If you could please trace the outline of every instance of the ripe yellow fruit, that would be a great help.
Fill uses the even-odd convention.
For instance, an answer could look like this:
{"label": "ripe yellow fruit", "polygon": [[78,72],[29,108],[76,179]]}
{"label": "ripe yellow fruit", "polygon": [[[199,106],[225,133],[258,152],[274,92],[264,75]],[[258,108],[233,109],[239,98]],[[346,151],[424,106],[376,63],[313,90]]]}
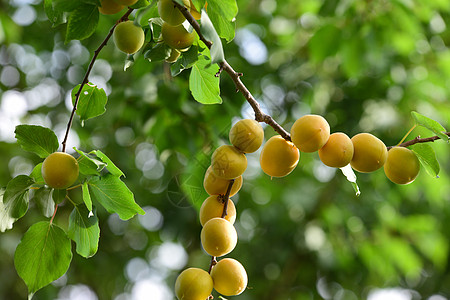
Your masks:
{"label": "ripe yellow fruit", "polygon": [[211,277],[213,278],[214,288],[217,292],[225,296],[233,296],[241,294],[247,286],[248,281],[248,277],[245,269],[241,263],[234,259],[230,258],[224,258],[219,261],[213,268],[211,272]]}
{"label": "ripe yellow fruit", "polygon": [[[199,216],[200,222],[202,226],[211,219],[216,218],[220,218],[222,215],[224,207],[224,202],[222,202],[219,196],[214,195],[207,198],[203,203],[200,209]],[[234,204],[232,200],[228,198],[227,210],[227,214],[224,218],[232,224],[234,224],[236,217],[236,209]]]}
{"label": "ripe yellow fruit", "polygon": [[354,152],[353,157],[351,161],[351,167],[357,171],[365,173],[372,172],[382,167],[387,159],[387,149],[384,143],[379,139],[373,135],[368,133],[361,133],[352,137],[352,141],[354,148]]}
{"label": "ripe yellow fruit", "polygon": [[77,180],[79,173],[79,166],[77,160],[72,156],[66,153],[62,152],[56,152],[49,155],[44,161],[42,165],[41,172],[44,180],[47,185],[52,188],[59,189],[64,189],[69,187]]}
{"label": "ripe yellow fruit", "polygon": [[222,218],[213,218],[206,222],[203,227],[201,233],[201,241],[203,248],[209,255],[219,257],[227,254],[231,252],[235,247],[237,243],[237,233],[233,225],[228,221]]}
{"label": "ripe yellow fruit", "polygon": [[120,4],[113,0],[100,0],[100,5],[102,5],[98,7],[100,13],[104,14],[105,15],[110,15],[115,14],[119,12],[123,9],[125,8],[125,6]]}
{"label": "ripe yellow fruit", "polygon": [[258,150],[262,143],[264,139],[264,132],[262,126],[256,120],[248,119],[244,119],[237,122],[231,129],[229,133],[229,139],[232,144],[241,151],[245,153],[252,153]]}
{"label": "ripe yellow fruit", "polygon": [[177,277],[175,285],[175,291],[176,297],[180,300],[204,300],[208,298],[212,291],[213,287],[213,282],[212,278],[209,273],[201,269],[197,268],[189,268],[185,270]]}
{"label": "ripe yellow fruit", "polygon": [[129,6],[133,5],[139,0],[114,0],[118,3],[122,5]]}
{"label": "ripe yellow fruit", "polygon": [[162,26],[161,31],[162,37],[165,43],[169,46],[176,49],[181,50],[189,47],[193,44],[195,37],[195,31],[189,33],[182,25],[172,26],[165,22]]}
{"label": "ripe yellow fruit", "polygon": [[195,7],[191,0],[190,1],[190,11],[191,15],[197,20],[200,20],[201,18],[201,14]]}
{"label": "ripe yellow fruit", "polygon": [[114,41],[117,48],[125,53],[132,54],[136,52],[143,46],[145,38],[144,31],[140,26],[137,26],[131,21],[120,22],[115,28],[114,33]]}
{"label": "ripe yellow fruit", "polygon": [[227,145],[223,145],[216,149],[213,154],[211,160],[211,167],[214,175],[220,178],[230,180],[238,177],[243,174],[247,167],[247,160],[246,156],[233,146]]}
{"label": "ripe yellow fruit", "polygon": [[[230,180],[223,179],[216,176],[212,170],[211,165],[207,170],[205,174],[203,185],[206,192],[210,195],[217,195],[222,194],[222,195],[226,194]],[[238,176],[235,180],[231,189],[230,193],[230,197],[234,195],[239,191],[242,186],[243,181],[242,176]]]}
{"label": "ripe yellow fruit", "polygon": [[173,63],[177,61],[181,53],[179,50],[175,49],[174,50],[172,47],[170,56],[165,59],[165,61],[169,63]]}
{"label": "ripe yellow fruit", "polygon": [[408,184],[413,182],[417,176],[420,170],[420,163],[417,157],[414,152],[404,147],[392,147],[388,152],[387,159],[384,165],[384,171],[387,177],[393,182],[397,184]]}
{"label": "ripe yellow fruit", "polygon": [[[172,0],[159,0],[157,6],[158,4],[158,12],[162,20],[173,26],[179,25],[185,21],[186,20],[182,13],[180,11],[175,5]],[[190,8],[190,1],[188,0],[183,0],[183,3],[185,7]]]}
{"label": "ripe yellow fruit", "polygon": [[354,151],[353,144],[351,140],[347,135],[343,133],[338,132],[330,135],[330,136],[327,142],[322,148],[318,150],[319,157],[324,164],[330,167],[341,168],[349,164],[352,159]]}
{"label": "ripe yellow fruit", "polygon": [[328,123],[322,116],[316,115],[306,115],[296,120],[291,129],[291,137],[292,141],[299,150],[303,152],[308,152],[308,153],[317,151],[324,146],[328,139],[330,135],[330,127]]}
{"label": "ripe yellow fruit", "polygon": [[279,135],[270,138],[265,144],[261,152],[260,159],[260,164],[263,171],[268,175],[272,177],[283,177],[287,175],[292,172],[297,165],[300,157],[299,151],[294,145],[294,144],[284,139]]}

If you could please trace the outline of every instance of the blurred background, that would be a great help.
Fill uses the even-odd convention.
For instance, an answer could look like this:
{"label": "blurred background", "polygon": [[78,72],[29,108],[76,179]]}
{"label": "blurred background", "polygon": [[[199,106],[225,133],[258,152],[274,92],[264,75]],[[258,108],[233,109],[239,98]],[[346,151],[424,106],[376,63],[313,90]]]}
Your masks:
{"label": "blurred background", "polygon": [[[449,254],[450,224],[450,148],[444,141],[432,143],[441,166],[440,178],[432,178],[423,169],[414,183],[403,187],[390,183],[381,169],[371,174],[357,174],[361,195],[356,197],[353,188],[340,171],[324,166],[316,154],[302,154],[298,167],[287,178],[271,179],[259,168],[259,152],[247,155],[249,164],[241,191],[234,198],[238,214],[236,225],[239,238],[237,248],[227,256],[239,260],[246,268],[249,278],[248,289],[235,299],[249,300],[258,299],[412,300],[416,299],[441,300],[450,299],[450,258]],[[288,130],[296,119],[307,113],[321,114],[329,121],[332,132],[341,131],[351,136],[360,132],[372,132],[390,146],[397,144],[414,124],[410,112],[415,110],[450,128],[450,6],[448,0],[239,0],[235,40],[224,46],[226,59],[238,71],[244,74],[242,79],[264,110]],[[101,234],[98,253],[88,260],[75,254],[68,272],[61,278],[36,293],[34,299],[84,300],[111,299],[117,300],[174,299],[173,288],[177,275],[186,267],[208,268],[210,258],[201,248],[198,209],[207,196],[202,187],[203,176],[210,162],[210,155],[217,146],[228,143],[228,132],[233,123],[242,118],[252,118],[253,113],[225,73],[221,77],[222,105],[201,105],[193,100],[188,87],[189,70],[171,79],[168,64],[148,62],[138,55],[133,67],[123,72],[126,57],[110,42],[101,53],[89,80],[104,89],[109,96],[106,114],[82,124],[76,119],[68,141],[68,148],[76,147],[86,152],[100,148],[126,173],[125,181],[146,213],[125,222],[99,208]],[[0,0],[0,187],[19,174],[28,174],[40,160],[36,155],[23,151],[14,141],[14,127],[19,124],[36,124],[52,128],[61,139],[71,111],[70,91],[81,81],[92,54],[120,15],[102,16],[96,32],[88,39],[64,44],[66,25],[53,28],[45,16],[42,0]],[[0,299],[26,299],[27,288],[14,270],[14,250],[29,225],[45,219],[32,201],[28,213],[15,223],[13,229],[0,234]],[[58,211],[55,222],[65,229],[72,206],[66,203]],[[409,137],[433,135],[425,130],[415,129]],[[266,139],[275,134],[271,127],[265,127]],[[81,190],[74,190],[71,197],[80,197]]]}

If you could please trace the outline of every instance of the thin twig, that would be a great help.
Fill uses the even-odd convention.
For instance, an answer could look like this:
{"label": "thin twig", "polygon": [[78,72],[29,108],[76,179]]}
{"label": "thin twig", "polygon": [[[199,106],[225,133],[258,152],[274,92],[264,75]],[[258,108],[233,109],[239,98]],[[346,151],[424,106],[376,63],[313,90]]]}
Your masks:
{"label": "thin twig", "polygon": [[88,78],[95,62],[100,52],[106,45],[109,40],[113,34],[115,27],[121,22],[127,20],[133,9],[129,8],[127,12],[118,20],[110,30],[106,37],[100,45],[95,51],[84,77],[82,81],[79,89],[76,94],[73,108],[68,122],[67,127],[62,145],[62,152],[65,152],[66,148],[66,145],[69,133],[71,127],[81,94],[83,88],[85,84],[89,82]]}
{"label": "thin twig", "polygon": [[[420,136],[417,137],[413,139],[402,143],[398,145],[397,146],[400,147],[407,147],[416,144],[420,143],[435,142],[433,141],[438,140],[441,138],[438,136],[434,136],[426,138],[420,138]],[[446,132],[442,133],[450,137],[450,132]],[[396,146],[390,146],[386,148],[388,149],[388,150]]]}
{"label": "thin twig", "polygon": [[228,207],[228,203],[232,187],[235,181],[235,179],[231,179],[227,188],[226,194],[223,196],[222,200],[224,204],[223,212],[222,213],[221,218],[225,218],[226,217],[228,213],[227,211]]}

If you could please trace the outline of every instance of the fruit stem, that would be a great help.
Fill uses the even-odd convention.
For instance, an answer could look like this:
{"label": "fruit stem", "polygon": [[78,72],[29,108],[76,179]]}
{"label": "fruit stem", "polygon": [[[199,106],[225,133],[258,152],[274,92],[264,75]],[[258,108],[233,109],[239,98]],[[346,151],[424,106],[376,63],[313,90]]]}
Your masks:
{"label": "fruit stem", "polygon": [[135,9],[129,8],[125,14],[118,20],[110,30],[108,34],[103,41],[95,51],[93,56],[90,62],[87,70],[79,88],[75,95],[75,99],[72,111],[68,122],[67,127],[62,145],[62,152],[65,152],[68,136],[74,117],[81,94],[83,88],[85,84],[89,82],[88,78],[95,62],[100,52],[106,45],[109,40],[113,34],[115,27],[121,22],[128,20],[129,15]]}
{"label": "fruit stem", "polygon": [[224,202],[224,206],[223,211],[221,217],[224,218],[226,217],[228,213],[227,212],[229,196],[231,192],[232,187],[235,181],[235,179],[231,179],[228,186],[226,193],[223,197],[222,201]]}

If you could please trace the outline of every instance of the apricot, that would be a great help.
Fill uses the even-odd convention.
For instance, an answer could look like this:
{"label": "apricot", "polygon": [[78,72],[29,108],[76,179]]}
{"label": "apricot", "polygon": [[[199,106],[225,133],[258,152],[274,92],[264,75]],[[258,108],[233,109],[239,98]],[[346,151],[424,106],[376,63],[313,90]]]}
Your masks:
{"label": "apricot", "polygon": [[[212,170],[212,166],[209,166],[205,174],[203,185],[206,192],[210,195],[225,195],[229,185],[230,181],[216,176]],[[234,195],[241,189],[243,181],[242,176],[238,176],[235,180],[231,189],[230,193],[230,197]]]}
{"label": "apricot", "polygon": [[361,133],[356,135],[351,138],[354,148],[354,152],[353,157],[350,163],[352,168],[357,171],[364,173],[372,172],[382,167],[386,161],[387,157],[387,149],[384,143],[379,139],[373,135],[368,133]]}
{"label": "apricot", "polygon": [[114,31],[114,36],[113,34],[115,44],[118,49],[128,54],[132,54],[136,52],[143,46],[145,38],[144,32],[141,27],[134,24],[133,21],[127,21],[119,23],[115,28]]}
{"label": "apricot", "polygon": [[125,6],[130,6],[135,4],[138,0],[114,0],[118,3]]}
{"label": "apricot", "polygon": [[105,15],[110,15],[115,14],[119,12],[125,8],[125,6],[120,4],[113,0],[100,0],[100,5],[98,8],[100,13],[104,14]]}
{"label": "apricot", "polygon": [[245,269],[241,263],[234,259],[230,258],[224,258],[219,261],[213,268],[211,272],[211,276],[213,279],[214,289],[219,293],[225,296],[233,296],[241,294],[247,286],[248,281],[248,277]]}
{"label": "apricot", "polygon": [[247,159],[245,155],[233,146],[227,145],[223,145],[216,149],[212,155],[211,161],[211,165],[212,171],[214,175],[220,178],[229,180],[238,177],[243,174],[247,167]]}
{"label": "apricot", "polygon": [[255,120],[249,119],[245,119],[237,122],[231,129],[229,133],[229,139],[232,144],[241,151],[245,153],[252,153],[258,150],[262,143],[264,139],[264,132],[262,126]]}
{"label": "apricot", "polygon": [[[162,20],[166,22],[170,25],[175,26],[182,24],[186,19],[185,18],[181,12],[175,5],[172,0],[159,0],[157,6],[158,4],[158,12]],[[183,0],[183,3],[185,7],[190,8],[190,1],[188,0]]]}
{"label": "apricot", "polygon": [[291,129],[291,137],[292,141],[295,145],[300,151],[309,153],[317,151],[325,145],[330,135],[330,127],[328,123],[322,116],[316,115],[306,115],[296,120]]}
{"label": "apricot", "polygon": [[209,255],[219,257],[227,254],[231,252],[235,247],[237,243],[237,233],[233,225],[228,221],[223,218],[213,218],[205,223],[201,231],[201,243],[204,249]]}
{"label": "apricot", "polygon": [[47,157],[43,162],[41,169],[42,176],[45,182],[49,187],[57,189],[64,189],[69,187],[78,179],[79,171],[79,165],[76,159],[72,156],[64,152],[54,152]]}
{"label": "apricot", "polygon": [[319,157],[324,164],[330,167],[341,168],[349,164],[352,159],[354,150],[352,141],[347,135],[343,133],[338,132],[331,134],[326,144],[322,148],[318,150]]}
{"label": "apricot", "polygon": [[176,297],[180,300],[204,300],[208,298],[212,291],[213,287],[213,282],[212,278],[209,273],[201,269],[197,268],[189,268],[185,270],[177,277],[175,285],[175,291]]}
{"label": "apricot", "polygon": [[387,155],[387,159],[384,165],[384,171],[387,177],[393,182],[397,184],[408,184],[413,182],[417,176],[420,170],[420,164],[419,160],[414,152],[404,147],[394,147],[389,150]]}
{"label": "apricot", "polygon": [[272,137],[267,141],[263,147],[260,157],[260,164],[263,171],[268,175],[272,177],[283,177],[287,175],[292,172],[297,165],[300,157],[299,150],[295,147],[293,143],[285,140],[279,135]]}
{"label": "apricot", "polygon": [[194,31],[190,33],[183,27],[183,25],[172,26],[165,22],[162,26],[161,31],[162,37],[165,43],[169,46],[175,49],[181,50],[185,49],[189,47],[193,44],[195,37],[195,33]]}
{"label": "apricot", "polygon": [[[224,203],[218,195],[214,195],[207,198],[203,203],[200,209],[199,216],[200,222],[202,226],[208,221],[213,218],[220,218],[222,215],[224,207]],[[232,224],[234,224],[236,217],[236,209],[234,204],[232,200],[228,198],[227,211],[227,215],[223,218],[228,221]]]}

